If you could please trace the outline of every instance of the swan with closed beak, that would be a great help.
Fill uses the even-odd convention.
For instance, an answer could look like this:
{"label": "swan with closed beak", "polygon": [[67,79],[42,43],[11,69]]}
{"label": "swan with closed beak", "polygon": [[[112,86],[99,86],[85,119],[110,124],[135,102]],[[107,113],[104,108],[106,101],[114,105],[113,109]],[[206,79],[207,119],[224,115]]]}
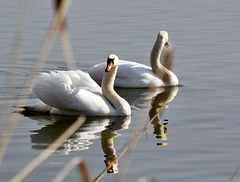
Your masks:
{"label": "swan with closed beak", "polygon": [[86,73],[80,70],[74,71],[52,71],[49,73],[43,73],[37,76],[32,87],[32,92],[44,103],[46,107],[29,107],[25,107],[25,109],[36,111],[40,108],[41,112],[49,110],[50,114],[56,114],[75,115],[84,114],[88,116],[122,116],[131,115],[131,110],[130,106],[127,101],[118,95],[113,88],[116,74],[118,68],[119,58],[113,54],[109,54],[107,61],[107,68],[106,66],[104,77],[103,76],[101,87]]}
{"label": "swan with closed beak", "polygon": [[[138,63],[129,61],[119,60],[119,71],[117,74],[114,86],[118,87],[133,88],[156,87],[169,86],[178,85],[179,83],[177,76],[163,65],[160,61],[160,57],[164,46],[168,47],[168,31],[160,31],[157,36],[157,39],[152,49],[150,56],[150,63],[151,67]],[[103,77],[104,71],[100,71],[105,67],[103,63],[95,65],[89,69],[89,73],[92,78],[100,85]]]}

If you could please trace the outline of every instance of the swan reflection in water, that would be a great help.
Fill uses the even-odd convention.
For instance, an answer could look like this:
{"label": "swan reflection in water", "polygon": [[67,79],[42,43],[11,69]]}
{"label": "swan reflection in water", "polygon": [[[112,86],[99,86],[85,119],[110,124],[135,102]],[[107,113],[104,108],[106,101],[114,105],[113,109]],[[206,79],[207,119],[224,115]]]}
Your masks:
{"label": "swan reflection in water", "polygon": [[[70,151],[76,151],[87,150],[92,143],[92,140],[100,138],[98,133],[101,133],[101,141],[102,149],[105,154],[105,159],[104,161],[106,166],[116,159],[117,155],[114,146],[114,139],[119,136],[121,136],[117,131],[127,129],[131,121],[131,117],[130,116],[126,117],[88,117],[84,124],[67,140],[64,143],[55,153],[64,155],[69,154]],[[132,106],[139,107],[149,107],[151,103],[151,107],[148,114],[149,114],[150,119],[157,114],[157,117],[153,120],[152,124],[154,129],[154,133],[159,140],[166,141],[167,139],[167,128],[166,123],[161,123],[160,117],[162,110],[166,107],[166,103],[171,102],[177,94],[178,90],[178,87],[168,87],[166,88],[159,88],[152,90],[134,89],[122,90],[118,90],[119,94],[126,97],[125,98]],[[41,150],[45,149],[59,137],[77,118],[76,116],[44,115],[25,115],[32,119],[40,121],[45,126],[40,129],[32,131],[30,136],[33,149],[37,150]],[[113,165],[108,171],[108,173],[118,173],[118,162],[116,161]],[[158,143],[158,145],[165,145],[168,143]],[[147,94],[150,98],[145,99]],[[154,93],[156,95],[153,97]]]}
{"label": "swan reflection in water", "polygon": [[[99,138],[97,134],[106,129],[110,125],[114,123],[120,127],[122,125],[123,129],[127,129],[129,124],[131,120],[131,117],[88,117],[84,123],[70,138],[65,141],[62,145],[55,153],[56,154],[66,155],[70,153],[68,152],[75,151],[88,150],[90,145],[92,144],[92,140]],[[31,131],[29,132],[34,133],[30,135],[32,145],[32,149],[39,150],[43,150],[47,148],[51,144],[74,122],[78,118],[75,116],[69,116],[47,115],[34,115],[28,116],[32,119],[40,121],[45,126],[38,130]]]}
{"label": "swan reflection in water", "polygon": [[[114,147],[114,143],[113,139],[122,135],[117,132],[118,131],[127,129],[129,124],[130,124],[130,117],[126,117],[128,118],[122,118],[124,120],[119,120],[120,118],[116,118],[117,120],[113,122],[110,123],[106,128],[106,129],[101,132],[101,141],[102,149],[105,154],[105,160],[104,160],[106,167],[113,161],[117,158],[116,151]],[[118,173],[118,161],[115,161],[112,166],[107,172],[110,173]]]}
{"label": "swan reflection in water", "polygon": [[[166,123],[162,124],[160,117],[162,110],[167,107],[166,104],[172,101],[177,94],[178,90],[178,87],[167,87],[165,88],[154,88],[147,92],[142,90],[136,89],[128,89],[128,92],[121,92],[121,89],[118,89],[119,94],[125,98],[130,104],[136,107],[140,107],[141,103],[145,102],[144,106],[147,107],[151,104],[151,108],[148,113],[151,120],[157,113],[157,117],[152,121],[152,124],[154,129],[154,133],[157,139],[165,141],[167,140],[167,128]],[[112,125],[108,125],[106,129],[101,132],[101,138],[102,148],[106,158],[104,161],[107,166],[113,161],[117,158],[116,151],[114,148],[114,143],[113,139],[121,135],[116,132],[122,129],[125,129],[123,124],[116,121],[118,123],[112,123]],[[116,161],[113,165],[107,172],[110,173],[118,173],[118,162]],[[142,100],[134,100],[134,97],[138,96],[142,94]],[[167,143],[156,143],[159,145],[167,145]],[[153,97],[153,96],[157,92],[159,93]]]}
{"label": "swan reflection in water", "polygon": [[[60,136],[77,118],[77,116],[52,115],[43,114],[23,111],[22,114],[31,119],[41,122],[39,123],[45,125],[41,129],[32,131],[30,136],[32,144],[32,148],[36,150],[44,150]],[[87,119],[84,123],[71,137],[71,138],[66,141],[55,153],[62,154],[67,154],[71,151],[76,150],[74,151],[87,150],[92,143],[92,140],[99,138],[97,134],[106,129],[109,124],[112,125],[116,120],[116,125],[123,123],[130,123],[130,117],[123,119],[125,117],[87,117]],[[140,103],[143,103],[143,99],[148,92],[147,89],[121,89],[117,91],[122,94],[121,95],[125,96],[128,101],[134,108],[141,107]],[[135,109],[136,113],[138,111]],[[124,126],[125,130],[127,128]]]}
{"label": "swan reflection in water", "polygon": [[[152,133],[156,134],[156,138],[162,141],[166,141],[167,139],[167,123],[161,123],[161,121],[160,116],[163,110],[163,109],[167,107],[166,104],[167,103],[171,102],[177,94],[178,90],[178,87],[169,87],[162,90],[164,91],[158,94],[152,99],[151,106],[152,107],[149,111],[149,116],[151,120],[155,115],[157,115],[153,120],[152,122],[154,130],[154,132]],[[167,143],[161,142],[159,143],[156,144],[158,145],[167,145]]]}

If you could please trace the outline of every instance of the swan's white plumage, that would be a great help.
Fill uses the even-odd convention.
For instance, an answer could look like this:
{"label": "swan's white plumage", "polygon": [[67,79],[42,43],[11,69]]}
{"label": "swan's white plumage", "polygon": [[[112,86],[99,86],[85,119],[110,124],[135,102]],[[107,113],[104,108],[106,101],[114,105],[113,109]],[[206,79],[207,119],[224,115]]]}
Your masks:
{"label": "swan's white plumage", "polygon": [[[55,114],[70,114],[74,115],[79,114],[84,114],[90,116],[110,116],[131,115],[131,109],[128,103],[124,99],[117,95],[114,91],[111,93],[107,91],[107,95],[109,95],[109,99],[103,96],[101,87],[86,73],[78,70],[79,71],[52,71],[49,73],[43,73],[37,76],[34,82],[32,87],[32,91],[39,99],[50,107],[50,113]],[[106,77],[114,77],[114,70],[116,73],[117,69],[111,70]],[[115,103],[110,103],[112,99],[117,101],[120,100],[117,107],[114,106]],[[111,84],[110,87],[114,87]],[[116,67],[118,65],[116,62]],[[108,85],[108,83],[105,84]]]}
{"label": "swan's white plumage", "polygon": [[60,111],[63,110],[68,110],[68,112],[73,111],[71,112],[75,113],[79,112],[79,114],[83,113],[87,115],[106,115],[112,113],[113,115],[113,108],[111,104],[102,96],[101,89],[90,77],[88,74],[81,71],[67,71],[69,72],[61,71],[52,71],[49,73],[43,73],[37,76],[35,80],[34,85],[32,88],[33,93],[41,100],[46,104],[55,108],[51,110],[51,113],[56,114],[67,113],[67,111]]}
{"label": "swan's white plumage", "polygon": [[[178,85],[178,79],[176,75],[172,72],[163,66],[160,62],[160,56],[164,46],[168,44],[168,33],[165,31],[160,31],[158,34],[157,39],[155,43],[151,52],[150,59],[151,67],[138,63],[129,61],[119,60],[119,70],[117,74],[114,86],[119,87],[135,88],[148,87],[160,87],[165,86]],[[103,63],[92,66],[88,72],[93,79],[100,85],[104,73],[103,71],[104,65]]]}
{"label": "swan's white plumage", "polygon": [[[153,86],[156,87],[160,87],[164,85],[163,81],[153,73],[151,67],[138,63],[129,61],[121,60],[120,59],[117,75],[116,77],[114,86],[119,87],[125,87],[134,88],[143,87],[141,88]],[[100,63],[90,68],[88,72],[95,81],[99,84],[101,84],[101,81],[104,74],[104,72],[100,71],[103,69],[105,65],[104,63]]]}

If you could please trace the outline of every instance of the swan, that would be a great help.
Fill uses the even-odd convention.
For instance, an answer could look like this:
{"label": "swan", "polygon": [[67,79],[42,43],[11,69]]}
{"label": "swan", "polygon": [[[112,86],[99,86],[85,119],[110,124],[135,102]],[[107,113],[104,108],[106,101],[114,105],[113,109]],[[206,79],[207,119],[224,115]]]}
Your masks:
{"label": "swan", "polygon": [[[151,67],[141,64],[135,62],[120,60],[119,63],[119,71],[117,74],[114,86],[118,87],[133,88],[156,87],[169,86],[178,85],[179,82],[177,76],[163,65],[161,64],[160,59],[161,53],[164,47],[164,46],[168,47],[168,31],[160,31],[157,36],[157,39],[152,49],[150,56],[150,63]],[[93,79],[99,84],[101,84],[101,82],[104,72],[103,73],[104,64],[100,63],[90,68],[88,72]]]}
{"label": "swan", "polygon": [[43,73],[37,76],[34,82],[33,81],[32,91],[37,98],[41,100],[39,104],[35,107],[24,107],[25,110],[31,110],[37,112],[37,111],[44,112],[48,111],[52,114],[76,115],[83,114],[90,116],[124,116],[131,115],[131,110],[130,106],[127,101],[118,95],[113,88],[116,74],[117,72],[119,60],[118,55],[110,54],[107,60],[107,66],[105,70],[105,74],[102,81],[101,87],[90,77],[88,73],[79,70],[75,71],[52,71],[49,73]]}

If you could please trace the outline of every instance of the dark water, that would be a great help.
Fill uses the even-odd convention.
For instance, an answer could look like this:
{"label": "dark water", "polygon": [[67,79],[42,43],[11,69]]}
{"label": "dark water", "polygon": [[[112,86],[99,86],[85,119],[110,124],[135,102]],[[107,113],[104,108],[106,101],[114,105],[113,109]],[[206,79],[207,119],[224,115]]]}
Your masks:
{"label": "dark water", "polygon": [[[151,1],[123,1],[119,2],[107,1],[72,1],[67,18],[67,26],[78,68],[85,69],[95,64],[106,60],[108,53],[115,53],[122,59],[135,61],[149,65],[149,55],[158,32],[162,30],[168,30],[170,42],[175,48],[173,69],[183,86],[179,87],[175,97],[160,114],[161,123],[156,120],[139,139],[128,159],[123,156],[117,163],[118,174],[106,174],[101,181],[120,181],[121,174],[127,170],[124,181],[136,181],[141,177],[151,176],[160,181],[228,181],[240,164],[239,158],[240,150],[240,118],[239,114],[240,102],[239,60],[240,56],[239,45],[240,39],[239,32],[240,2],[236,1],[164,1],[149,0]],[[30,174],[24,181],[51,181],[69,160],[76,156],[80,156],[86,161],[91,178],[94,179],[104,168],[105,154],[111,151],[112,156],[116,155],[132,134],[132,130],[142,127],[149,120],[150,100],[143,102],[144,95],[148,94],[148,90],[131,90],[119,89],[119,93],[140,110],[134,110],[131,118],[88,118],[85,124],[57,151]],[[27,11],[22,39],[20,62],[17,70],[9,74],[17,76],[17,89],[10,87],[11,92],[6,92],[4,88],[8,85],[5,80],[8,69],[17,13],[19,8],[19,1],[4,1],[0,3],[0,60],[1,89],[0,93],[1,105],[17,97],[32,64],[40,48],[53,17],[52,2],[44,1],[28,1]],[[29,117],[21,116],[14,132],[0,168],[0,175],[1,181],[8,181],[62,133],[64,129],[72,123],[74,118],[65,117],[41,116]],[[67,68],[59,39],[57,39],[49,55],[42,71]],[[76,181],[78,177],[77,170],[75,169],[67,176],[66,181]],[[165,99],[173,92],[167,92],[160,96],[160,101]],[[10,107],[3,110],[5,116],[14,110]],[[103,145],[107,138],[114,147]],[[1,116],[1,127],[7,121]],[[233,181],[240,181],[239,173]],[[29,91],[25,88],[27,96]]]}

